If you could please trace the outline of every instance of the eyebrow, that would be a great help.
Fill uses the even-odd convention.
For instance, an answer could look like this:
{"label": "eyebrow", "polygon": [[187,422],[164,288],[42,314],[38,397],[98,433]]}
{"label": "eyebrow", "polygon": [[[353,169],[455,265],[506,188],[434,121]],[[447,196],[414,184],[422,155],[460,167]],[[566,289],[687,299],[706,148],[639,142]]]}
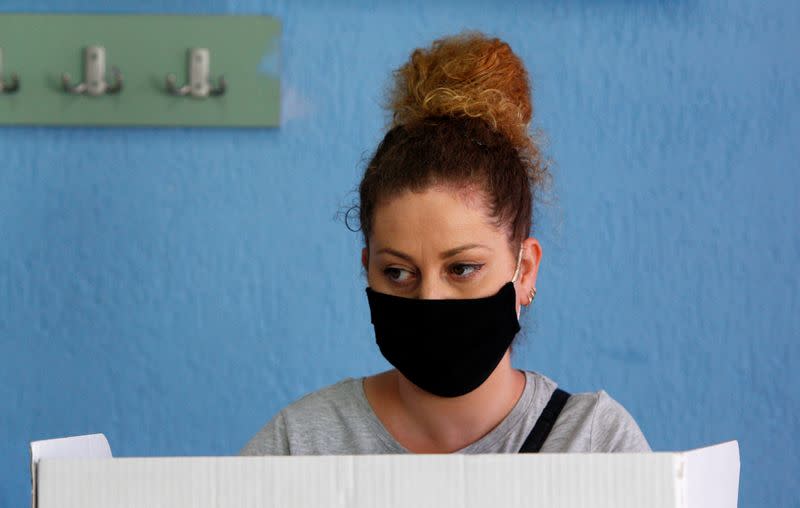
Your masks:
{"label": "eyebrow", "polygon": [[[446,259],[454,256],[462,252],[470,249],[479,248],[485,249],[490,251],[494,250],[485,245],[472,243],[473,244],[467,244],[445,251],[440,254],[440,259]],[[400,251],[389,248],[383,248],[378,250],[376,254],[387,253],[408,261],[413,262],[412,257]]]}

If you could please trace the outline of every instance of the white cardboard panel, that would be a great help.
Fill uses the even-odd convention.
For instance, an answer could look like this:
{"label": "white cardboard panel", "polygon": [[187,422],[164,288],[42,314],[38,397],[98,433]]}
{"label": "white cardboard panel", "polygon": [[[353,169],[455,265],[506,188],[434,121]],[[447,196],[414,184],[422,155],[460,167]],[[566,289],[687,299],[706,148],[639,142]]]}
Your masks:
{"label": "white cardboard panel", "polygon": [[30,442],[32,497],[32,507],[35,508],[37,504],[36,489],[36,465],[40,459],[61,458],[111,458],[112,454],[109,444],[103,433],[95,434]]}
{"label": "white cardboard panel", "polygon": [[[534,506],[568,508],[586,507],[605,508],[664,508],[677,506],[677,476],[675,472],[675,454],[656,453],[652,454],[570,454],[526,455],[486,455],[481,460],[468,463],[472,473],[468,478],[469,499],[475,501],[474,506],[487,507],[522,506]],[[494,487],[490,489],[485,488],[487,478]],[[502,499],[498,499],[498,492],[502,495]]]}
{"label": "white cardboard panel", "polygon": [[65,458],[69,457],[74,458],[80,457],[91,458],[111,458],[112,454],[109,444],[103,433],[46,440],[34,441],[30,443],[31,459],[32,463],[36,463],[39,459],[46,458]]}
{"label": "white cardboard panel", "polygon": [[216,457],[111,458],[44,458],[35,466],[36,508],[246,508],[250,507],[459,508],[520,508],[525,507],[580,508],[736,508],[738,492],[739,462],[738,443],[732,442],[684,453],[615,454],[395,455],[367,456]]}
{"label": "white cardboard panel", "polygon": [[738,485],[740,470],[739,450],[738,443],[734,441],[719,446],[686,452],[686,485],[688,505],[693,507],[722,508],[738,506]]}

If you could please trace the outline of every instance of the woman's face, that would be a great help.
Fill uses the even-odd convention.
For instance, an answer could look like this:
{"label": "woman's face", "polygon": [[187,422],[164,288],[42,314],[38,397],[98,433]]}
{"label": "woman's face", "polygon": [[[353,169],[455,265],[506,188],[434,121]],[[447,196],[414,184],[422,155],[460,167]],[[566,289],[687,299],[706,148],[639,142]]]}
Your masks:
{"label": "woman's face", "polygon": [[[514,276],[520,246],[509,249],[507,232],[494,224],[482,199],[481,192],[474,190],[455,190],[450,187],[432,187],[422,192],[407,191],[377,206],[374,212],[372,233],[367,247],[362,251],[362,262],[367,272],[369,286],[376,291],[409,298],[430,299],[453,299],[476,298],[493,295]],[[534,287],[541,254],[539,243],[533,237],[523,241],[523,256],[515,287],[517,291],[517,307],[528,303],[530,289]]]}

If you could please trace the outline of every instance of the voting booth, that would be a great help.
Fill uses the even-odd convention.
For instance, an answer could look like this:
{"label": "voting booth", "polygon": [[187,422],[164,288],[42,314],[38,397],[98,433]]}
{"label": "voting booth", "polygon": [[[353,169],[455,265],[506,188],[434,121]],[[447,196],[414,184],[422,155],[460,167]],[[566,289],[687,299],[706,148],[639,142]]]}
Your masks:
{"label": "voting booth", "polygon": [[31,442],[32,508],[300,508],[321,507],[388,508],[511,508],[534,507],[559,508],[736,508],[740,471],[738,442],[734,441],[685,452],[598,454],[389,455],[335,456],[191,457],[136,457],[114,458],[103,434]]}

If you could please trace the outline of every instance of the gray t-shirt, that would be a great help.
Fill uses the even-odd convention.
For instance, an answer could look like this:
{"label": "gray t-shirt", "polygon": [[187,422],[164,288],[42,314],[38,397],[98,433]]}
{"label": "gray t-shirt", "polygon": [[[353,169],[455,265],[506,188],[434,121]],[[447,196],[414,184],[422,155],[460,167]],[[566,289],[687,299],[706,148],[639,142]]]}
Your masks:
{"label": "gray t-shirt", "polygon": [[[249,441],[238,454],[242,455],[345,455],[410,453],[386,429],[371,408],[363,388],[363,378],[350,378],[307,395],[283,409]],[[648,452],[650,448],[644,436],[630,414],[603,390],[597,392],[573,394],[559,416],[540,452]],[[473,454],[486,453],[517,453],[556,388],[556,383],[543,375],[527,370],[525,387],[520,398],[511,411],[495,428],[478,440],[456,452]]]}

